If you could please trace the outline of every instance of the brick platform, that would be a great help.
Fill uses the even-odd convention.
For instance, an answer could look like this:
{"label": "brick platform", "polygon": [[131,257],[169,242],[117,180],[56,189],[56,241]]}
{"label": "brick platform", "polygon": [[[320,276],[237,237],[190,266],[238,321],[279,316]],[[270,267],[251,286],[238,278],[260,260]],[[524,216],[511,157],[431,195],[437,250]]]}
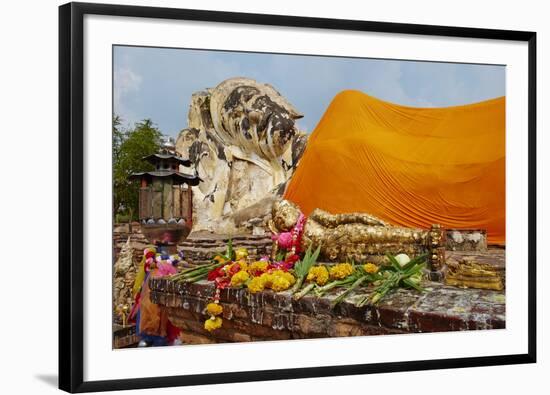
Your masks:
{"label": "brick platform", "polygon": [[365,293],[353,295],[332,310],[329,303],[339,292],[320,298],[307,296],[297,302],[293,300],[288,292],[277,293],[266,291],[253,295],[244,289],[226,289],[221,292],[221,302],[224,308],[224,323],[222,328],[210,334],[203,329],[204,310],[214,292],[213,283],[201,282],[193,284],[177,284],[164,279],[151,279],[152,301],[168,308],[170,320],[184,330],[183,341],[190,344],[206,343],[309,338],[430,332],[493,329],[505,328],[505,298],[503,292],[448,287],[439,283],[426,283],[427,292],[421,294],[414,291],[400,290],[387,297],[376,307],[366,306],[359,308],[352,303]]}
{"label": "brick platform", "polygon": [[[182,338],[187,344],[325,337],[488,329],[505,328],[505,302],[504,291],[494,291],[456,288],[434,282],[423,284],[429,291],[421,295],[415,291],[401,290],[385,298],[378,306],[357,308],[353,303],[360,295],[353,295],[334,309],[329,308],[330,302],[340,291],[323,298],[306,297],[297,302],[292,300],[289,294],[266,291],[253,296],[243,289],[228,289],[221,292],[221,302],[224,307],[224,323],[222,328],[211,334],[203,329],[204,311],[214,292],[213,284],[206,282],[191,284],[176,284],[164,279],[151,279],[151,296],[154,302],[165,306],[173,323],[184,330]],[[177,248],[182,250],[189,264],[198,264],[206,262],[216,253],[224,250],[229,238],[225,235],[193,234]],[[467,257],[475,258],[479,262],[491,264],[505,278],[505,250],[491,248],[484,250],[460,251],[457,246],[454,251],[447,250],[446,256],[447,262],[455,262]],[[115,227],[113,234],[115,255],[130,236],[136,262],[140,260],[142,251],[147,243],[140,231],[138,223],[133,225],[131,232],[127,225]],[[235,247],[247,247],[251,255],[258,256],[270,253],[271,241],[268,236],[232,235]],[[118,333],[120,339],[114,342],[125,347],[128,339]]]}

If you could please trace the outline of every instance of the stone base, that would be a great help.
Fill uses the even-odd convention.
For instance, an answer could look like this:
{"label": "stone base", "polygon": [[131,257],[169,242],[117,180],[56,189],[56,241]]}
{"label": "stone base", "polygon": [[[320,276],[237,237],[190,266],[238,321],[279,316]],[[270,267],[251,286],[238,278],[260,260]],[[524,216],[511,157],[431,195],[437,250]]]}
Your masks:
{"label": "stone base", "polygon": [[113,349],[136,347],[140,340],[137,334],[135,325],[131,325],[123,326],[115,324],[113,327]]}
{"label": "stone base", "polygon": [[487,251],[488,244],[487,241],[487,233],[485,229],[445,229],[446,235],[446,239],[445,248],[450,251]]}
{"label": "stone base", "polygon": [[[325,337],[430,332],[481,329],[496,329],[505,327],[505,312],[504,291],[491,291],[479,289],[465,289],[444,285],[441,281],[445,274],[445,270],[428,274],[431,281],[423,284],[428,291],[422,294],[409,290],[399,290],[389,295],[377,306],[356,307],[354,303],[358,298],[368,294],[369,290],[361,290],[362,294],[353,294],[334,309],[330,309],[330,303],[342,290],[338,290],[324,298],[306,297],[299,301],[293,301],[288,293],[275,293],[267,291],[251,296],[246,289],[226,289],[221,292],[221,302],[224,308],[224,323],[221,329],[211,333],[204,330],[203,325],[206,316],[203,310],[214,294],[213,283],[178,284],[162,279],[151,279],[151,297],[153,301],[168,308],[171,320],[185,331],[180,337],[184,343],[190,344]],[[179,246],[191,264],[203,263],[225,249],[228,240],[227,236],[204,234],[193,234]],[[446,251],[446,261],[450,264],[468,258],[492,265],[505,277],[505,249],[490,249],[486,252],[472,251]],[[269,255],[272,241],[267,236],[233,235],[232,239],[235,247],[247,247],[253,256]],[[134,250],[134,260],[139,262],[143,249],[147,244],[136,225],[131,234],[121,227],[114,230],[115,254],[130,235]],[[114,328],[114,347],[131,347],[139,341],[135,334],[118,332],[119,328]]]}
{"label": "stone base", "polygon": [[504,292],[475,289],[464,289],[447,286],[438,282],[425,282],[422,286],[427,290],[423,294],[413,290],[400,289],[388,295],[376,306],[356,307],[357,300],[370,293],[373,289],[363,289],[349,297],[333,309],[329,304],[342,291],[337,289],[331,294],[321,298],[307,296],[298,301],[293,300],[289,292],[275,293],[269,290],[256,294],[251,294],[245,289],[228,288],[221,291],[220,302],[223,307],[223,327],[209,334],[204,328],[205,309],[214,294],[215,289],[212,283],[204,281],[191,284],[174,283],[165,279],[151,279],[151,298],[154,302],[167,307],[170,321],[183,330],[181,338],[184,343],[193,344],[334,337],[375,335],[505,328],[505,301]]}
{"label": "stone base", "polygon": [[[199,233],[193,233],[184,241],[178,246],[178,250],[182,251],[185,260],[191,263],[198,264],[204,263],[209,261],[218,253],[225,251],[230,236],[226,235],[218,235],[203,232]],[[272,241],[270,235],[244,235],[232,235],[231,239],[234,247],[243,247],[248,249],[250,256],[258,257],[271,254]]]}
{"label": "stone base", "polygon": [[[448,265],[452,266],[466,262],[474,262],[487,267],[497,275],[502,285],[501,287],[497,287],[497,289],[505,288],[506,270],[506,252],[504,248],[490,248],[486,251],[473,251],[469,252],[463,251],[447,251],[447,261]],[[446,280],[451,276],[449,275]]]}
{"label": "stone base", "polygon": [[441,270],[429,271],[427,275],[428,280],[436,282],[444,282],[446,276],[447,270],[447,266],[444,266]]}

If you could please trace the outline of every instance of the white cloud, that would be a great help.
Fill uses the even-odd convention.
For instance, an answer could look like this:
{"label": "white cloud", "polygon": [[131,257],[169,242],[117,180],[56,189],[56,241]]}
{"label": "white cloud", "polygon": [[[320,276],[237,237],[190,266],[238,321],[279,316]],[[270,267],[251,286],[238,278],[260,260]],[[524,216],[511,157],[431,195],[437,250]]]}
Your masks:
{"label": "white cloud", "polygon": [[121,115],[124,118],[130,118],[129,110],[125,104],[125,100],[128,96],[137,94],[139,92],[142,81],[142,77],[140,75],[128,68],[121,67],[114,70],[113,77],[113,88],[114,110],[115,114]]}
{"label": "white cloud", "polygon": [[388,60],[240,53],[230,53],[218,51],[184,50],[153,48],[115,47],[114,88],[114,111],[130,124],[145,118],[152,118],[164,133],[175,134],[186,125],[188,108],[191,96],[196,91],[214,87],[222,81],[230,77],[243,76],[270,83],[306,116],[298,122],[301,128],[310,131],[314,128],[335,95],[344,89],[357,89],[380,99],[403,105],[423,107],[439,107],[476,102],[504,94],[504,70],[499,72],[496,67]]}

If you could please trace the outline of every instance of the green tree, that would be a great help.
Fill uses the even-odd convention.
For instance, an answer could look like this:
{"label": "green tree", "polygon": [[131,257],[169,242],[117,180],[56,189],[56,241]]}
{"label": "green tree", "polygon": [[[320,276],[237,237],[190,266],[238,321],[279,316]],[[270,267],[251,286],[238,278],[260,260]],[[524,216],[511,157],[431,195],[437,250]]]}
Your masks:
{"label": "green tree", "polygon": [[120,151],[121,145],[124,140],[125,134],[122,128],[122,119],[116,114],[113,118],[112,132],[113,146],[113,163],[115,163],[119,160],[120,156]]}
{"label": "green tree", "polygon": [[128,179],[132,173],[137,172],[154,170],[152,165],[142,160],[143,157],[159,151],[162,133],[149,118],[135,124],[133,128],[126,130],[122,128],[120,117],[116,116],[113,119],[113,170],[114,212],[115,216],[121,214],[129,217],[130,220],[137,219],[138,207],[139,183]]}

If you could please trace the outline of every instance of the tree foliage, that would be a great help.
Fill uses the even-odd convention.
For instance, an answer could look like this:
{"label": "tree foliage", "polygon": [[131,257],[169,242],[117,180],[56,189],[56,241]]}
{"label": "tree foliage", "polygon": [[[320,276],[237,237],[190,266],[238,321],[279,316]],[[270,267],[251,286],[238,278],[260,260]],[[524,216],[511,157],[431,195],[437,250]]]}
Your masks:
{"label": "tree foliage", "polygon": [[127,179],[132,173],[137,172],[154,170],[152,165],[142,160],[144,156],[158,152],[160,146],[162,134],[152,121],[148,119],[135,123],[133,128],[123,129],[120,117],[116,116],[113,119],[113,129],[112,133],[113,145],[113,176],[114,214],[127,216],[132,220],[137,219],[138,213],[139,182]]}

